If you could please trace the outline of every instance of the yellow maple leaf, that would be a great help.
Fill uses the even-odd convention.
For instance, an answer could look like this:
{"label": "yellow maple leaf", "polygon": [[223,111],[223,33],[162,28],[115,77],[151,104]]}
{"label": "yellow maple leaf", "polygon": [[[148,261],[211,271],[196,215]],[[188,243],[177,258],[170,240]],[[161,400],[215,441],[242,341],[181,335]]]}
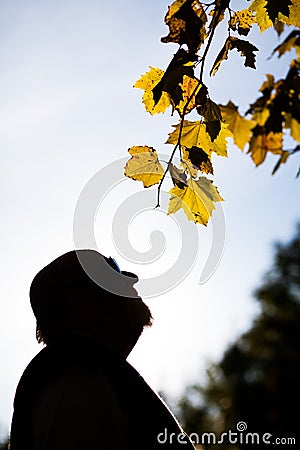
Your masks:
{"label": "yellow maple leaf", "polygon": [[189,158],[189,152],[184,148],[182,152],[181,166],[187,174],[188,174],[193,178],[197,178],[199,170],[191,161]]}
{"label": "yellow maple leaf", "polygon": [[252,160],[253,160],[256,166],[260,165],[265,159],[268,152],[275,154],[282,154],[282,147],[283,133],[275,133],[271,132],[267,134],[261,134],[251,137],[248,153],[251,153]]}
{"label": "yellow maple leaf", "polygon": [[248,9],[241,10],[234,13],[229,21],[229,27],[235,31],[237,29],[240,35],[247,35],[250,30],[252,26],[256,21],[256,19],[252,11],[251,11],[247,8]]}
{"label": "yellow maple leaf", "polygon": [[255,12],[256,21],[257,21],[261,33],[267,29],[273,26],[273,23],[269,17],[269,16],[265,7],[267,3],[267,0],[254,0],[251,4],[248,9],[251,11]]}
{"label": "yellow maple leaf", "polygon": [[164,173],[164,169],[159,162],[158,157],[156,150],[151,147],[145,146],[132,146],[128,151],[132,156],[125,166],[124,174],[128,177],[143,182],[145,188],[157,184],[162,178]]}
{"label": "yellow maple leaf", "polygon": [[196,104],[196,96],[200,89],[202,85],[197,78],[192,78],[184,74],[183,80],[180,84],[182,91],[182,99],[176,107],[175,109],[179,112],[180,115],[187,114],[195,108]]}
{"label": "yellow maple leaf", "polygon": [[176,0],[168,7],[168,11],[165,17],[165,22],[168,23],[170,23],[169,22],[173,15],[174,16],[187,1],[188,0]]}
{"label": "yellow maple leaf", "polygon": [[188,219],[206,226],[211,215],[215,207],[214,202],[223,201],[216,187],[211,183],[213,182],[204,177],[200,177],[197,181],[191,178],[187,180],[187,185],[182,189],[176,186],[169,191],[171,195],[170,202],[169,200],[168,214],[175,213],[181,208],[183,209]]}
{"label": "yellow maple leaf", "polygon": [[[197,147],[202,148],[210,157],[212,152],[216,152],[220,156],[227,156],[227,138],[232,136],[232,132],[228,129],[228,125],[222,122],[221,125],[221,129],[217,137],[212,141],[206,130],[206,124],[200,121],[190,121],[184,120],[180,140],[180,145],[188,148]],[[181,126],[180,124],[174,126],[175,130],[169,134],[169,137],[166,143],[172,144],[176,145],[178,143]]]}
{"label": "yellow maple leaf", "polygon": [[187,176],[184,170],[175,166],[174,164],[170,163],[169,168],[169,172],[171,176],[174,186],[177,186],[181,188],[181,189],[185,187],[186,185],[187,180]]}
{"label": "yellow maple leaf", "polygon": [[217,137],[212,143],[212,148],[211,146],[212,151],[216,153],[220,156],[224,156],[227,157],[227,138],[233,137],[232,133],[229,129],[227,124],[223,122],[221,122],[221,129]]}
{"label": "yellow maple leaf", "polygon": [[[207,153],[211,153],[211,149],[210,145],[211,141],[208,135],[205,130],[205,126],[202,122],[198,121],[192,121],[184,120],[183,122],[181,135],[180,140],[180,145],[190,148],[194,146],[198,147],[202,147]],[[173,132],[169,133],[169,137],[166,143],[177,145],[181,128],[181,124],[177,125],[172,125],[175,129]]]}
{"label": "yellow maple leaf", "polygon": [[[189,51],[193,53],[197,52],[204,41],[206,36],[206,28],[207,16],[199,0],[187,1],[189,0],[176,0],[168,7],[168,11],[165,17],[165,22],[169,29],[169,34],[160,40],[165,43],[174,42],[180,45],[187,44]],[[181,7],[184,13],[180,14]],[[193,23],[193,28],[189,25]]]}
{"label": "yellow maple leaf", "polygon": [[189,175],[193,178],[197,178],[199,169],[202,173],[210,174],[214,173],[212,164],[209,155],[205,153],[203,149],[198,147],[191,147],[193,148],[183,150],[182,155],[181,164],[185,171]]}
{"label": "yellow maple leaf", "polygon": [[274,175],[282,164],[286,163],[287,160],[290,155],[289,151],[283,150],[281,155],[272,172],[272,175]]}
{"label": "yellow maple leaf", "polygon": [[261,33],[268,28],[273,26],[280,33],[283,29],[283,24],[290,25],[297,27],[300,27],[300,5],[299,0],[285,0],[281,2],[275,2],[272,0],[254,0],[249,7],[249,11],[250,10],[256,13],[256,19],[260,29]]}
{"label": "yellow maple leaf", "polygon": [[287,38],[273,50],[272,55],[276,52],[278,52],[278,58],[279,58],[284,54],[289,51],[293,48],[295,48],[299,58],[299,48],[300,50],[299,41],[299,37],[300,33],[299,30],[294,30],[286,37]]}
{"label": "yellow maple leaf", "polygon": [[223,61],[228,59],[228,51],[235,49],[242,54],[241,55],[245,57],[244,66],[256,69],[255,62],[256,55],[253,53],[259,49],[249,42],[245,40],[240,39],[233,36],[229,36],[226,40],[224,45],[217,56],[213,64],[213,65],[209,75],[214,76],[218,70],[220,66]]}
{"label": "yellow maple leaf", "polygon": [[271,92],[273,90],[274,86],[274,82],[275,80],[273,75],[271,74],[266,74],[267,80],[263,82],[263,83],[259,90],[260,92],[264,93],[264,91],[269,90]]}
{"label": "yellow maple leaf", "polygon": [[289,16],[287,16],[281,13],[278,14],[278,20],[279,20],[285,24],[288,25],[294,26],[299,28],[300,26],[300,5],[299,0],[291,0],[292,5],[289,5]]}
{"label": "yellow maple leaf", "polygon": [[255,123],[258,125],[263,127],[270,115],[270,110],[267,108],[263,108],[260,110],[258,110],[253,113],[252,118]]}
{"label": "yellow maple leaf", "polygon": [[296,141],[300,142],[300,123],[289,113],[283,113],[285,121],[285,125],[283,126],[287,129],[290,129],[290,134]]}
{"label": "yellow maple leaf", "polygon": [[246,143],[249,142],[251,134],[251,130],[255,125],[255,121],[246,119],[239,114],[238,108],[233,102],[229,101],[226,105],[219,105],[221,110],[222,116],[224,120],[228,125],[229,130],[233,133],[234,142],[242,151]]}
{"label": "yellow maple leaf", "polygon": [[134,87],[144,90],[143,101],[146,111],[152,114],[163,113],[171,104],[170,96],[167,92],[163,91],[160,99],[156,105],[154,101],[152,89],[157,85],[164,75],[164,71],[158,68],[155,68],[150,66],[150,70],[143,75],[142,75],[140,79],[135,82]]}
{"label": "yellow maple leaf", "polygon": [[231,43],[229,39],[226,39],[225,43],[223,47],[219,53],[216,59],[210,72],[210,76],[214,76],[218,70],[223,60],[228,59],[228,53],[231,48]]}

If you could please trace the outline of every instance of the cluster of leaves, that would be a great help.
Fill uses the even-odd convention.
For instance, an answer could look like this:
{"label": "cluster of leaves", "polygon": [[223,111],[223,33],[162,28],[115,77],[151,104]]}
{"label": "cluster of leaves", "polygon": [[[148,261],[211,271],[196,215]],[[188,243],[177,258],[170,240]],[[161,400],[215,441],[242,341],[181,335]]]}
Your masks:
{"label": "cluster of leaves", "polygon": [[[135,180],[143,181],[144,187],[158,185],[158,207],[161,187],[167,173],[171,176],[173,187],[170,191],[171,196],[167,213],[174,213],[182,208],[189,220],[206,225],[215,207],[215,203],[223,200],[210,178],[213,174],[212,155],[227,156],[228,138],[233,138],[236,145],[243,151],[248,143],[248,152],[257,166],[265,160],[267,153],[280,155],[273,172],[294,152],[300,150],[299,144],[291,151],[283,149],[283,130],[289,128],[291,137],[300,143],[300,73],[300,30],[294,29],[280,45],[275,48],[273,53],[277,52],[279,57],[294,47],[298,57],[292,61],[286,78],[275,82],[273,75],[268,75],[260,90],[261,95],[250,107],[246,114],[252,116],[248,119],[240,114],[236,105],[230,101],[225,105],[219,105],[210,98],[208,88],[203,82],[205,62],[217,27],[225,19],[228,24],[228,33],[223,46],[216,58],[210,71],[211,77],[216,74],[222,62],[229,57],[229,52],[235,49],[244,57],[244,66],[255,69],[255,54],[258,50],[254,45],[239,36],[247,36],[252,26],[256,24],[262,32],[272,26],[280,35],[285,26],[300,27],[300,0],[289,0],[282,2],[267,0],[254,0],[245,10],[233,11],[230,7],[230,0],[216,0],[208,5],[197,0],[176,0],[169,7],[164,21],[169,28],[169,34],[160,40],[164,43],[174,42],[180,46],[165,71],[159,68],[151,67],[133,86],[144,91],[142,100],[147,112],[152,114],[164,113],[169,106],[174,114],[178,114],[179,122],[175,125],[166,143],[174,146],[166,167],[162,166],[156,150],[147,146],[135,146],[128,149],[131,156],[125,167],[125,175]],[[173,165],[173,158],[177,151],[180,157],[180,167]],[[188,114],[196,115],[198,120],[186,120]]]}

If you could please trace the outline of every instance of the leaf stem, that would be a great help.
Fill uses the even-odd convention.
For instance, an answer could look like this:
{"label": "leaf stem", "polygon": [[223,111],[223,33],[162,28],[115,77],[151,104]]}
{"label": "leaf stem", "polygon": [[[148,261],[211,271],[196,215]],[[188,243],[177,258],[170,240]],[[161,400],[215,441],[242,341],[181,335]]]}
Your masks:
{"label": "leaf stem", "polygon": [[166,175],[169,170],[171,164],[174,156],[179,144],[178,145],[178,141],[174,148],[171,155],[167,165],[167,167],[159,183],[157,190],[157,203],[155,207],[156,208],[160,207],[160,193],[163,182]]}

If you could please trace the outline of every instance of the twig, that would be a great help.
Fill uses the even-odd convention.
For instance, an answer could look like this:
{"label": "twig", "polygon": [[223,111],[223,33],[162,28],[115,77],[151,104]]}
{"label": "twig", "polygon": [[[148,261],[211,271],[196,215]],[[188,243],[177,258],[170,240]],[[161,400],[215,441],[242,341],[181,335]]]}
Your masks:
{"label": "twig", "polygon": [[[206,57],[209,49],[212,42],[213,37],[218,24],[217,22],[214,27],[211,30],[210,34],[204,53],[202,57],[201,63],[200,76],[200,81],[202,82],[204,67]],[[213,23],[215,19],[216,23],[218,19],[222,12],[223,11],[219,10],[215,9],[214,12],[211,22],[212,23]]]}
{"label": "twig", "polygon": [[158,186],[157,193],[157,203],[155,207],[156,208],[160,207],[160,193],[163,182],[166,175],[169,170],[171,164],[176,151],[178,147],[178,143],[177,143],[174,148],[171,155],[169,160],[167,166],[166,170],[165,170],[163,175]]}

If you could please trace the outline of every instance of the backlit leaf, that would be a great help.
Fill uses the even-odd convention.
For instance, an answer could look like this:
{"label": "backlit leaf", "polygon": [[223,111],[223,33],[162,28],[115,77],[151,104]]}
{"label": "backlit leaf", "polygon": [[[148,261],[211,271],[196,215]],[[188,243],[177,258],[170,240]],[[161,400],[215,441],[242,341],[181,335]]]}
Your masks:
{"label": "backlit leaf", "polygon": [[[221,122],[221,130],[219,134],[216,139],[212,141],[206,129],[206,124],[199,121],[192,122],[190,121],[184,120],[181,134],[180,145],[184,146],[188,148],[197,147],[201,148],[210,156],[212,152],[216,152],[219,156],[227,156],[227,143],[226,139],[232,136],[227,124]],[[175,129],[169,136],[167,143],[176,145],[178,142],[180,130],[180,124],[175,125]]]}
{"label": "backlit leaf", "polygon": [[[249,10],[255,12],[257,22],[260,28],[261,33],[270,27],[274,26],[275,29],[280,24],[292,25],[296,27],[300,27],[300,5],[298,0],[254,0],[249,7]],[[280,25],[279,34],[282,29],[282,25]]]}
{"label": "backlit leaf", "polygon": [[230,2],[230,0],[215,0],[214,3],[214,9],[208,14],[212,16],[212,18],[211,22],[209,26],[210,30],[211,30],[215,27],[224,19],[226,10],[229,6]]}
{"label": "backlit leaf", "polygon": [[270,110],[267,108],[263,108],[260,110],[258,109],[253,113],[252,118],[255,123],[260,126],[264,126],[266,122],[270,116]]}
{"label": "backlit leaf", "polygon": [[185,75],[190,77],[194,77],[194,63],[197,59],[196,55],[191,54],[184,49],[180,48],[175,54],[172,59],[165,72],[157,84],[152,88],[154,102],[155,106],[159,101],[164,91],[168,93],[171,101],[174,108],[183,100],[183,93],[181,88],[181,84]]}
{"label": "backlit leaf", "polygon": [[254,52],[259,50],[255,46],[247,41],[233,37],[231,37],[231,43],[232,49],[236,48],[245,58],[244,65],[247,67],[255,68],[255,60],[256,54],[255,56]]}
{"label": "backlit leaf", "polygon": [[[188,148],[195,146],[198,147],[202,147],[209,155],[211,152],[211,140],[206,132],[206,128],[204,124],[200,121],[192,121],[184,120],[183,123],[180,144]],[[169,137],[166,143],[177,145],[181,127],[179,123],[178,125],[172,126],[176,128],[171,134],[170,132]]]}
{"label": "backlit leaf", "polygon": [[177,185],[168,192],[172,195],[169,202],[168,214],[175,213],[182,208],[184,211],[188,219],[206,226],[211,215],[215,207],[214,202],[223,201],[222,197],[219,194],[217,188],[213,185],[211,181],[204,177],[200,177],[199,180],[188,179],[187,186],[182,189],[180,189]]}
{"label": "backlit leaf", "polygon": [[219,105],[218,105],[210,99],[208,98],[201,110],[197,109],[199,114],[200,114],[204,117],[205,121],[205,122],[214,121],[218,121],[222,120],[222,115],[220,110]]}
{"label": "backlit leaf", "polygon": [[[185,147],[184,146],[182,153],[181,166],[186,173],[191,177],[194,178],[198,178],[199,168],[195,166],[192,162],[189,157],[189,153]],[[205,154],[207,157],[206,153]]]}
{"label": "backlit leaf", "polygon": [[192,78],[188,76],[184,75],[183,77],[183,81],[180,85],[182,90],[182,99],[179,103],[175,108],[179,113],[180,115],[187,114],[195,108],[196,104],[196,96],[200,90],[202,85],[197,78]]}
{"label": "backlit leaf", "polygon": [[290,13],[289,8],[292,4],[292,0],[283,0],[285,1],[279,0],[267,0],[266,3],[265,7],[267,11],[269,17],[273,23],[277,23],[276,22],[277,19],[278,21],[279,15],[289,16]]}
{"label": "backlit leaf", "polygon": [[219,134],[221,130],[221,123],[222,117],[220,109],[218,105],[209,98],[207,98],[204,103],[197,107],[198,114],[203,116],[206,127],[206,130],[210,137],[211,141],[215,140]]}
{"label": "backlit leaf", "polygon": [[208,96],[208,91],[207,87],[203,84],[202,85],[196,96],[196,100],[197,112],[201,115],[202,115],[209,97]]}
{"label": "backlit leaf", "polygon": [[158,156],[156,150],[151,147],[145,146],[132,146],[128,151],[132,156],[126,164],[124,173],[126,176],[135,180],[142,181],[145,187],[149,187],[158,183],[161,179],[164,173],[163,167],[161,165],[158,160]]}
{"label": "backlit leaf", "polygon": [[281,3],[282,7],[284,5],[288,6],[288,13],[286,7],[285,10],[281,10],[278,14],[278,19],[285,24],[288,25],[294,26],[299,28],[300,26],[300,5],[299,0],[289,0],[285,3],[283,0]]}
{"label": "backlit leaf", "polygon": [[[213,174],[213,167],[210,159],[206,152],[201,148],[197,147],[193,147],[185,150],[184,155],[187,155],[186,158],[189,162],[190,161],[193,166],[193,168],[198,168],[201,172],[209,174]],[[194,179],[197,176],[193,176]]]}
{"label": "backlit leaf", "polygon": [[227,38],[224,45],[221,50],[217,56],[212,68],[210,72],[210,75],[213,76],[215,75],[219,68],[221,63],[226,59],[228,59],[228,52],[231,48],[231,44],[230,39]]}
{"label": "backlit leaf", "polygon": [[285,124],[284,125],[285,128],[290,129],[290,135],[298,142],[300,142],[300,123],[289,113],[284,113]]}
{"label": "backlit leaf", "polygon": [[169,32],[168,36],[161,38],[161,41],[165,43],[174,42],[180,44],[178,45],[186,44],[190,52],[195,53],[203,43],[206,35],[206,27],[207,17],[200,2],[197,0],[192,1],[190,0],[176,0],[169,6],[168,11],[165,17],[165,23],[169,28]]}
{"label": "backlit leaf", "polygon": [[226,41],[223,47],[219,53],[216,59],[210,72],[210,76],[214,76],[219,68],[221,62],[228,58],[228,52],[233,49],[237,49],[245,58],[244,65],[255,69],[255,56],[254,52],[259,50],[255,46],[247,41],[231,36],[229,36]]}
{"label": "backlit leaf", "polygon": [[240,35],[247,35],[249,32],[254,22],[255,23],[256,22],[256,18],[253,14],[253,12],[248,9],[243,9],[245,10],[238,11],[234,13],[229,21],[229,25],[231,29],[235,31],[237,30]]}
{"label": "backlit leaf", "polygon": [[227,138],[229,138],[233,137],[232,132],[229,130],[228,125],[223,122],[221,122],[221,130],[216,139],[211,143],[211,150],[220,156],[224,156],[227,157],[227,147],[228,143],[227,142]]}
{"label": "backlit leaf", "polygon": [[274,76],[270,74],[266,74],[267,79],[262,85],[259,90],[261,92],[265,95],[263,96],[268,96],[269,99],[269,95],[272,91],[274,87]]}
{"label": "backlit leaf", "polygon": [[246,119],[240,115],[238,111],[238,107],[230,101],[225,105],[220,105],[221,112],[224,120],[228,125],[229,130],[233,133],[234,143],[243,151],[245,144],[249,142],[251,134],[251,129],[255,127],[255,122],[251,120]]}
{"label": "backlit leaf", "polygon": [[299,51],[300,43],[300,31],[298,30],[294,30],[288,35],[284,41],[273,50],[272,55],[276,52],[278,52],[278,57],[280,57],[285,53],[289,51],[293,48],[294,48],[298,47],[298,51]]}
{"label": "backlit leaf", "polygon": [[273,26],[273,24],[269,16],[265,7],[267,3],[267,0],[254,0],[249,7],[249,10],[255,12],[256,18],[256,20],[259,26],[260,30],[261,33],[271,26]]}
{"label": "backlit leaf", "polygon": [[177,186],[182,189],[187,185],[187,177],[185,171],[176,167],[175,165],[171,163],[169,169],[169,170],[174,186]]}
{"label": "backlit leaf", "polygon": [[251,139],[248,153],[250,153],[251,157],[254,162],[256,166],[260,165],[265,159],[268,152],[275,154],[282,154],[282,140],[283,136],[282,133],[275,133],[271,132],[268,134],[262,134],[254,135]]}
{"label": "backlit leaf", "polygon": [[171,104],[170,96],[167,92],[163,92],[158,102],[156,104],[153,97],[153,89],[160,81],[164,75],[164,71],[158,68],[154,68],[150,66],[150,71],[146,72],[134,85],[134,87],[144,90],[143,101],[146,111],[151,113],[152,115],[156,113],[163,113]]}
{"label": "backlit leaf", "polygon": [[286,163],[287,160],[290,154],[288,151],[284,150],[281,155],[272,172],[272,175],[274,175],[277,171],[281,165],[282,164]]}
{"label": "backlit leaf", "polygon": [[217,138],[218,137],[220,132],[222,129],[222,125],[220,120],[217,120],[213,121],[205,122],[206,128],[206,130],[209,135],[212,142],[214,142]]}

